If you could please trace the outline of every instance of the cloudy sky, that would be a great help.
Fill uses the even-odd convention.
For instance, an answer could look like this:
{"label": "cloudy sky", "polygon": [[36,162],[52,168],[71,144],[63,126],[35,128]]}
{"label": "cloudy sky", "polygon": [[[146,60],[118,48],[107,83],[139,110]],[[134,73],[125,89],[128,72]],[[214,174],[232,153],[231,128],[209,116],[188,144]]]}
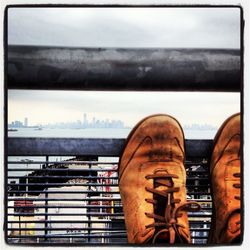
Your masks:
{"label": "cloudy sky", "polygon": [[9,44],[54,45],[70,46],[105,47],[183,47],[234,48],[239,48],[240,44],[240,9],[236,8],[27,8],[10,8],[8,14],[8,40]]}
{"label": "cloudy sky", "polygon": [[[34,8],[13,8],[8,10],[8,44],[62,46],[101,47],[122,47],[205,48],[240,48],[240,10],[236,8],[124,8]],[[28,116],[31,124],[63,121],[81,120],[84,112],[93,117],[123,120],[127,125],[132,126],[140,119],[147,115],[155,113],[168,113],[179,119],[182,124],[199,123],[209,123],[218,127],[226,117],[240,110],[240,96],[236,93],[207,93],[143,92],[122,92],[46,91],[31,91],[11,90],[8,95],[8,103],[9,107],[8,114],[9,122],[16,120],[22,120]]]}
{"label": "cloudy sky", "polygon": [[29,122],[34,124],[39,123],[62,121],[69,121],[83,120],[83,113],[87,113],[89,120],[94,116],[100,119],[120,119],[124,121],[126,125],[131,126],[135,125],[138,121],[148,115],[159,113],[166,113],[176,117],[180,121],[182,125],[196,123],[203,124],[208,123],[218,127],[229,115],[240,111],[240,99],[238,94],[234,93],[215,93],[211,94],[198,92],[181,92],[177,93],[173,92],[140,92],[96,92],[58,91],[9,91],[9,122],[18,119],[23,121],[25,117],[29,117]]}

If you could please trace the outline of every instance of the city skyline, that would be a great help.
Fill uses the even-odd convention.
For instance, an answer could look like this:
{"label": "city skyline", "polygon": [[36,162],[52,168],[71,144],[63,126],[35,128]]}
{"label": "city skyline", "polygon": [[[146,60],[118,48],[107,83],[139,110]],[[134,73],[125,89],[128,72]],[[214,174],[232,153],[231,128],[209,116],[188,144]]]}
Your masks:
{"label": "city skyline", "polygon": [[104,120],[94,116],[89,118],[91,119],[89,121],[88,117],[87,113],[83,113],[83,117],[82,121],[78,119],[78,120],[73,121],[69,122],[62,121],[58,121],[55,123],[45,123],[47,122],[42,123],[30,124],[28,123],[29,119],[28,117],[24,117],[23,122],[19,120],[15,119],[14,121],[9,121],[8,123],[8,127],[13,128],[19,128],[32,127],[37,126],[35,127],[60,128],[125,128],[124,122],[120,120],[116,120],[107,118]]}
{"label": "city skyline", "polygon": [[[57,123],[53,123],[35,124],[29,125],[28,122],[29,119],[27,117],[23,118],[24,122],[17,120],[9,122],[8,125],[9,128],[23,128],[33,127],[54,128],[106,128],[131,128],[133,127],[125,126],[123,121],[119,120],[111,120],[107,118],[104,120],[100,120],[94,116],[93,115],[92,119],[88,120],[88,116],[85,112],[83,115],[83,120],[78,120],[70,122],[58,121]],[[183,129],[196,130],[213,130],[218,129],[218,127],[205,123],[201,124],[193,123],[191,124],[183,124]]]}
{"label": "city skyline", "polygon": [[97,116],[99,120],[104,120],[107,118],[111,120],[123,120],[124,126],[133,127],[142,119],[149,115],[162,113],[170,115],[176,118],[182,126],[190,124],[209,124],[218,128],[229,116],[240,111],[240,93],[206,92],[142,92],[82,91],[46,91],[24,90],[8,90],[8,122],[18,120],[24,121],[24,117],[28,117],[30,125],[63,122],[70,122],[79,120],[83,120],[83,113],[87,113],[89,117]]}

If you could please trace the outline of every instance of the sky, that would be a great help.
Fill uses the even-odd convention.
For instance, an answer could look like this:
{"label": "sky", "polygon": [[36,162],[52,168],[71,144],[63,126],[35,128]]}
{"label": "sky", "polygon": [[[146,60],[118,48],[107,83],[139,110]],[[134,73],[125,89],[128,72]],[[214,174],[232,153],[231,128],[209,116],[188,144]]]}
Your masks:
{"label": "sky", "polygon": [[99,119],[119,119],[125,122],[126,126],[133,126],[141,119],[152,114],[162,113],[171,115],[178,119],[182,125],[186,125],[195,123],[200,124],[210,124],[217,127],[230,115],[240,111],[240,97],[238,93],[217,93],[209,94],[201,92],[140,92],[124,92],[66,91],[37,91],[9,90],[8,100],[9,110],[8,115],[9,121],[18,120],[24,121],[24,117],[29,117],[29,124],[60,122],[58,121],[69,122],[79,120],[83,121],[83,114],[86,113],[90,121],[94,116]]}
{"label": "sky", "polygon": [[104,47],[182,47],[186,48],[190,47],[227,48],[239,48],[240,44],[240,9],[236,8],[10,8],[8,14],[8,44],[53,45],[69,46]]}
{"label": "sky", "polygon": [[[8,44],[91,47],[103,47],[172,48],[240,48],[240,10],[236,8],[131,8],[55,8],[13,8],[8,11]],[[11,90],[8,94],[8,116],[9,122],[16,120],[23,121],[24,117],[28,117],[31,124],[61,122],[82,120],[83,113],[87,113],[89,118],[94,116],[101,119],[119,119],[124,121],[126,125],[132,126],[145,116],[156,113],[165,113],[175,116],[182,124],[207,123],[218,127],[229,115],[240,111],[240,93],[160,92],[104,92],[82,91],[41,91]]]}

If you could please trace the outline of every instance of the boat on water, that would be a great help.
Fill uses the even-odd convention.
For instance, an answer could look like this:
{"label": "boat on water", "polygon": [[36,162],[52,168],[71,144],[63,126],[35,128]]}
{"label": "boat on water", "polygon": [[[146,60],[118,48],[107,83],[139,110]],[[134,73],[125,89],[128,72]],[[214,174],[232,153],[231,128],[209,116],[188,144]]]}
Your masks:
{"label": "boat on water", "polygon": [[42,130],[42,127],[38,127],[33,130]]}
{"label": "boat on water", "polygon": [[8,128],[8,132],[14,132],[18,131],[18,129],[10,128]]}

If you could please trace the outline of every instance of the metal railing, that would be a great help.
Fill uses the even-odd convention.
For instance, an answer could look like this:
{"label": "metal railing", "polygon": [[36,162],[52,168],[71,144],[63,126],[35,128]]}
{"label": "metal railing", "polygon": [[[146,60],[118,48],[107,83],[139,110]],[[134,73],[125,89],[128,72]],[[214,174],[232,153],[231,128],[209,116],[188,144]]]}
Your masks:
{"label": "metal railing", "polygon": [[[127,244],[126,232],[118,184],[118,177],[117,172],[119,156],[124,143],[124,139],[88,139],[66,138],[8,138],[8,166],[6,176],[6,206],[5,223],[6,241],[10,244],[43,244],[47,245],[60,244],[81,244],[85,245],[92,244]],[[187,186],[187,199],[198,201],[201,205],[202,209],[198,212],[189,213],[189,219],[192,242],[194,244],[205,244],[207,240],[211,218],[212,203],[210,194],[209,171],[208,160],[210,153],[212,140],[186,140],[186,154]]]}
{"label": "metal railing", "polygon": [[[67,244],[71,245],[116,244],[127,244],[126,233],[118,184],[117,165],[122,148],[124,144],[124,139],[84,139],[62,138],[5,138],[7,143],[5,153],[7,154],[5,174],[5,239],[8,244],[54,245]],[[243,102],[243,83],[242,66],[243,58],[240,50],[208,49],[157,49],[63,48],[31,46],[5,46],[6,67],[5,84],[5,103],[7,108],[7,89],[18,89],[99,90],[174,91],[228,91],[241,92],[241,106]],[[198,201],[202,207],[201,211],[196,213],[189,213],[189,221],[192,240],[192,244],[206,244],[211,220],[212,206],[209,179],[209,160],[212,142],[208,140],[186,140],[187,199]]]}
{"label": "metal railing", "polygon": [[107,90],[166,91],[232,91],[236,92],[240,91],[242,78],[241,77],[241,54],[240,50],[234,49],[201,49],[153,48],[149,49],[131,48],[86,48],[64,47],[34,46],[9,45],[7,52],[8,69],[7,80],[9,89],[56,89],[60,90],[64,89],[79,90]]}

